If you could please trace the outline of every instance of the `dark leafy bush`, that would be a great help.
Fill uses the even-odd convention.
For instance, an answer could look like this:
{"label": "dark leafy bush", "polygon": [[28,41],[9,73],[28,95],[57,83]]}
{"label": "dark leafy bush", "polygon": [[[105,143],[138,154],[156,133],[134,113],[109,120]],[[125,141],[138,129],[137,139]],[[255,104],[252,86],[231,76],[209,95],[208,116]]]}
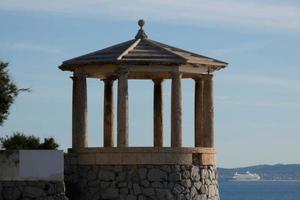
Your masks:
{"label": "dark leafy bush", "polygon": [[0,142],[2,143],[2,147],[8,150],[28,149],[57,149],[59,146],[54,139],[55,138],[45,138],[43,143],[40,143],[40,138],[32,135],[31,136],[27,136],[24,134],[19,132],[17,132],[12,135],[13,136],[7,136],[3,138],[0,138]]}
{"label": "dark leafy bush", "polygon": [[55,142],[54,138],[45,138],[43,143],[40,144],[39,148],[42,149],[56,149],[60,146]]}

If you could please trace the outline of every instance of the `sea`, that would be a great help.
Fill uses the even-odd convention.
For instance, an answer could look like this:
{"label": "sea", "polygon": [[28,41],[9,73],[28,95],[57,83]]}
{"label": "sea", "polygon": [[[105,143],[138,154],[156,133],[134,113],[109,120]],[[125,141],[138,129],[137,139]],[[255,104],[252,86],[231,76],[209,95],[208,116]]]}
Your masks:
{"label": "sea", "polygon": [[221,200],[300,200],[300,181],[225,181],[219,183],[220,189],[220,194]]}

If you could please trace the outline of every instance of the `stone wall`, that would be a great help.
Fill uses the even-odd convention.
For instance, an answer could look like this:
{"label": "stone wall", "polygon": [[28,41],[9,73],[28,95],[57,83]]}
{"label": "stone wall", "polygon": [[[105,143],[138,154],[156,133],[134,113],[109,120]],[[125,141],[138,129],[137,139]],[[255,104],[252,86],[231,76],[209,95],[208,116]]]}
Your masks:
{"label": "stone wall", "polygon": [[76,156],[65,156],[65,180],[68,197],[72,200],[91,200],[114,199],[138,200],[155,199],[164,200],[171,199],[219,200],[218,186],[216,169],[214,166],[192,165],[78,165],[76,162]]}
{"label": "stone wall", "polygon": [[65,195],[65,187],[63,182],[61,181],[53,182],[55,181],[0,181],[0,200],[67,200],[67,199]]}

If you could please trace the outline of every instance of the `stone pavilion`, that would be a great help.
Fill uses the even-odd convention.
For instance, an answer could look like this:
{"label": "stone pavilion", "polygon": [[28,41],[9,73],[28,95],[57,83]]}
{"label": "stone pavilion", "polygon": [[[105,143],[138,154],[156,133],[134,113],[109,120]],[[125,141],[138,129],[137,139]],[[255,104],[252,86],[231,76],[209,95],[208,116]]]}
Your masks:
{"label": "stone pavilion", "polygon": [[[134,39],[97,51],[65,61],[58,67],[64,71],[69,71],[73,73],[72,79],[73,83],[72,120],[72,147],[66,157],[67,161],[65,182],[68,190],[76,191],[73,199],[187,199],[218,200],[219,196],[215,158],[216,154],[214,137],[213,75],[217,71],[226,67],[227,63],[168,45],[150,39],[144,30],[144,20],[138,20],[139,29]],[[128,83],[130,79],[153,80],[153,147],[129,147],[128,142],[129,133],[128,126]],[[92,148],[88,146],[87,118],[87,78],[101,79],[104,83],[103,147]],[[195,83],[194,138],[194,147],[182,147],[182,79],[193,79]],[[171,79],[171,147],[163,146],[164,137],[163,128],[163,94],[162,85],[165,79]],[[117,84],[117,103],[116,107],[117,131],[114,130],[115,109],[113,91],[113,86]],[[117,139],[117,144],[113,144],[115,135]]]}

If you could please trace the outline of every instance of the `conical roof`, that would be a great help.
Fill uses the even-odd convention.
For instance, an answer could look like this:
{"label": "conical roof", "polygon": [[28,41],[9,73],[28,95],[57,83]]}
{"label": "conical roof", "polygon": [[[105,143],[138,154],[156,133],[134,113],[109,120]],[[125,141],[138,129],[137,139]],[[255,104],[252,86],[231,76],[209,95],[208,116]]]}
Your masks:
{"label": "conical roof", "polygon": [[134,39],[97,51],[65,61],[62,64],[59,68],[63,70],[73,71],[76,67],[82,67],[90,65],[98,65],[113,64],[120,65],[124,64],[133,65],[175,65],[177,66],[189,64],[195,66],[206,66],[219,69],[227,66],[227,63],[211,58],[197,54],[149,39],[147,35],[143,29],[144,21],[140,19],[139,23],[140,29]]}

